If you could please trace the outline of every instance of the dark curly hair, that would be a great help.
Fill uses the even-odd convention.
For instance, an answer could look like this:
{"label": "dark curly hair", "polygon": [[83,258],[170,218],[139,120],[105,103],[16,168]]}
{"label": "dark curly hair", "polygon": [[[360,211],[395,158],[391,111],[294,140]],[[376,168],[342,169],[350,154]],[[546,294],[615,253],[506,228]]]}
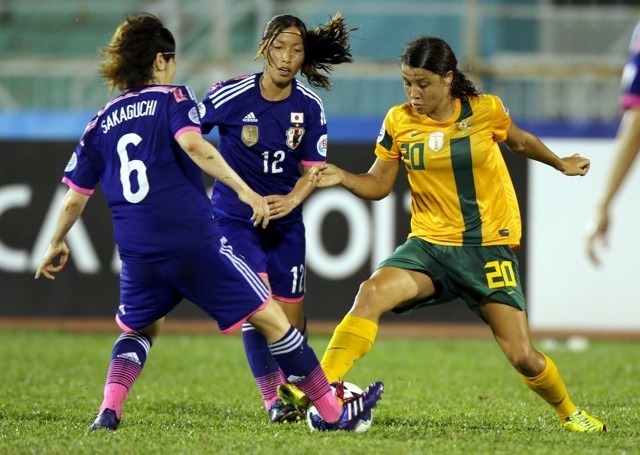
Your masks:
{"label": "dark curly hair", "polygon": [[310,85],[318,88],[329,89],[331,85],[329,76],[319,73],[322,71],[328,74],[332,71],[332,65],[353,61],[348,42],[352,31],[358,28],[349,28],[339,13],[322,25],[308,31],[304,22],[295,16],[284,14],[273,17],[266,25],[256,58],[263,56],[277,35],[287,28],[293,26],[297,28],[301,35],[305,49],[305,58],[300,72],[308,79]]}
{"label": "dark curly hair", "polygon": [[168,61],[175,56],[175,40],[172,34],[162,23],[158,18],[150,14],[143,13],[135,16],[130,16],[116,29],[109,45],[103,47],[100,51],[102,58],[99,68],[99,75],[105,79],[108,86],[112,89],[117,87],[123,91],[148,84],[153,78],[153,63],[158,53],[162,53]]}
{"label": "dark curly hair", "polygon": [[419,68],[424,69],[443,77],[451,70],[453,77],[451,85],[451,97],[459,99],[466,100],[477,97],[480,93],[474,84],[457,67],[457,59],[453,51],[447,42],[439,38],[431,36],[420,36],[408,42],[404,45],[402,54],[399,58],[399,63],[414,68]]}

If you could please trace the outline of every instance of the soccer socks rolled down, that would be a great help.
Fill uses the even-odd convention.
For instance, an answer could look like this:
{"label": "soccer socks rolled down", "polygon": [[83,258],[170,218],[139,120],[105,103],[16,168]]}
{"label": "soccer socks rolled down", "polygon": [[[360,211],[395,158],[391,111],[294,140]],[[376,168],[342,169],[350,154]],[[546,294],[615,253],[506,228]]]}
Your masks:
{"label": "soccer socks rolled down", "polygon": [[321,364],[329,382],[335,382],[343,379],[355,362],[369,352],[375,340],[378,329],[378,324],[370,320],[347,314],[336,328],[322,359]]}
{"label": "soccer socks rolled down", "polygon": [[146,361],[148,353],[151,347],[152,343],[151,339],[138,332],[139,333],[123,333],[117,340],[113,348],[104,391],[104,398],[100,408],[100,412],[107,408],[114,410],[118,418],[121,419],[122,409],[122,405],[135,381],[139,376]]}
{"label": "soccer socks rolled down", "polygon": [[242,327],[242,334],[246,356],[253,375],[261,394],[267,410],[278,399],[277,388],[283,381],[279,366],[271,352],[266,338],[261,334],[249,323],[245,322]]}
{"label": "soccer socks rolled down", "polygon": [[332,392],[331,388],[314,352],[305,340],[300,332],[291,326],[285,336],[281,339],[269,345],[271,351],[286,379],[303,391],[316,407],[323,418],[329,422],[337,421],[342,411],[340,404]]}
{"label": "soccer socks rolled down", "polygon": [[546,366],[540,375],[531,378],[521,375],[521,377],[526,386],[537,394],[553,407],[559,418],[563,421],[577,410],[577,408],[570,398],[565,385],[554,362],[542,352],[546,362]]}

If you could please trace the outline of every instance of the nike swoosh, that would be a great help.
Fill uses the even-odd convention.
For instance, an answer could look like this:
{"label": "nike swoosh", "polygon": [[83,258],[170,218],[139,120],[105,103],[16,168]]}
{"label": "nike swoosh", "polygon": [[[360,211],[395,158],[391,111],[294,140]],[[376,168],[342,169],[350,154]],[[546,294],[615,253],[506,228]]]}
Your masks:
{"label": "nike swoosh", "polygon": [[411,137],[414,137],[418,135],[423,134],[423,132],[421,131],[412,131],[410,134]]}

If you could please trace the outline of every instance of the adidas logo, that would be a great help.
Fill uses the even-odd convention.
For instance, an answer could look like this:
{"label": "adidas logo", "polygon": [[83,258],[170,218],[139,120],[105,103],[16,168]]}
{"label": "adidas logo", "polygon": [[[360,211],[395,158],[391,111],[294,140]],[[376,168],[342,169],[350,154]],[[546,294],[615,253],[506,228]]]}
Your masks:
{"label": "adidas logo", "polygon": [[253,123],[258,122],[258,119],[256,117],[253,112],[251,112],[243,118],[243,122],[249,122]]}
{"label": "adidas logo", "polygon": [[136,364],[141,365],[141,363],[136,353],[134,352],[130,352],[126,353],[123,353],[118,355],[117,357],[120,358],[129,360],[136,363]]}

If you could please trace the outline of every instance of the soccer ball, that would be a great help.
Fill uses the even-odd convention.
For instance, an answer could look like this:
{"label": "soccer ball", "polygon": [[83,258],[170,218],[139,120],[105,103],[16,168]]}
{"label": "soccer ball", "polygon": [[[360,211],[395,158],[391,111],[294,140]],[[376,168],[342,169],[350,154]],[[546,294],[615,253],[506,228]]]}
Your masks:
{"label": "soccer ball", "polygon": [[[343,382],[344,387],[343,394],[343,399],[349,399],[356,395],[362,394],[363,390],[358,386],[349,382]],[[361,419],[357,424],[353,430],[354,432],[359,433],[366,432],[371,427],[372,421],[372,412],[368,420]],[[318,431],[313,426],[311,422],[311,417],[319,414],[315,406],[311,405],[307,412],[306,418],[309,428],[313,431]],[[337,382],[330,385],[335,395]]]}

